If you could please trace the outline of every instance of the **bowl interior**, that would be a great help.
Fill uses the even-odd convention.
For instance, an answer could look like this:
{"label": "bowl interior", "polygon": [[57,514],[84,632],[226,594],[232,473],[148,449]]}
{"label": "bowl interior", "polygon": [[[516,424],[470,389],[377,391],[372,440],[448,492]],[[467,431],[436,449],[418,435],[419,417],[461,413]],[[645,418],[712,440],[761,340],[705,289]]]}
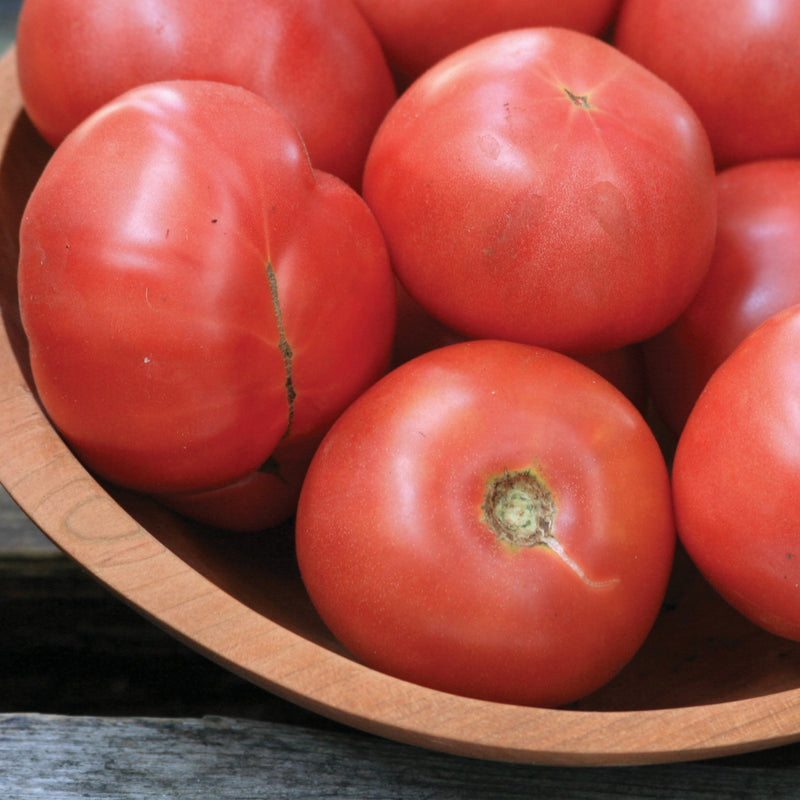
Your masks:
{"label": "bowl interior", "polygon": [[0,480],[49,537],[124,600],[192,646],[254,682],[318,712],[380,734],[426,746],[482,757],[550,763],[636,763],[684,759],[754,749],[800,738],[800,645],[766,634],[736,613],[712,591],[679,549],[665,606],[651,635],[635,659],[607,686],[568,709],[546,711],[471,701],[416,687],[372,672],[353,661],[322,624],[305,594],[294,557],[291,525],[255,535],[235,535],[191,524],[142,496],[98,484],[81,466],[54,432],[36,401],[17,306],[16,274],[18,229],[25,201],[51,152],[21,110],[12,50],[0,62],[0,134],[4,143],[0,164],[0,303],[3,325],[0,337],[0,435],[3,452]]}

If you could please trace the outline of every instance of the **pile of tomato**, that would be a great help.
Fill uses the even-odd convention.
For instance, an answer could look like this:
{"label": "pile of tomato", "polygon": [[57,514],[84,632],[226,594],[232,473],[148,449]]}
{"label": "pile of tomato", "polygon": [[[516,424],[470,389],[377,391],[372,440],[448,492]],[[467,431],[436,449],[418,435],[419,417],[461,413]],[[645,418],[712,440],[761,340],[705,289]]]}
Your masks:
{"label": "pile of tomato", "polygon": [[704,576],[739,611],[772,634],[800,640],[800,59],[800,5],[794,0],[497,0],[239,0],[232,4],[193,0],[24,0],[18,28],[18,72],[27,114],[54,151],[27,204],[20,231],[19,298],[37,393],[50,419],[84,464],[101,479],[142,492],[197,522],[251,535],[292,519],[302,579],[323,621],[355,657],[378,670],[444,691],[504,702],[557,707],[587,695],[614,677],[642,646],[661,608],[678,539]]}

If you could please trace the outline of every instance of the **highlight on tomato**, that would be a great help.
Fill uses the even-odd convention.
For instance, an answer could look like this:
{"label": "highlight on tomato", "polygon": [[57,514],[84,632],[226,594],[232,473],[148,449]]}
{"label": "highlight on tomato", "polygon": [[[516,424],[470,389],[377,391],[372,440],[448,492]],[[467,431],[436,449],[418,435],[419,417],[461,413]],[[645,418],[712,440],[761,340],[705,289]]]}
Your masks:
{"label": "highlight on tomato", "polygon": [[359,397],[332,426],[313,458],[301,492],[296,519],[296,547],[302,579],[323,621],[353,656],[375,669],[434,689],[495,701],[544,706],[563,705],[590,693],[616,675],[643,644],[660,609],[671,568],[675,539],[669,481],[664,457],[641,414],[616,388],[579,362],[550,350],[502,341],[468,341],[430,351],[393,370]]}

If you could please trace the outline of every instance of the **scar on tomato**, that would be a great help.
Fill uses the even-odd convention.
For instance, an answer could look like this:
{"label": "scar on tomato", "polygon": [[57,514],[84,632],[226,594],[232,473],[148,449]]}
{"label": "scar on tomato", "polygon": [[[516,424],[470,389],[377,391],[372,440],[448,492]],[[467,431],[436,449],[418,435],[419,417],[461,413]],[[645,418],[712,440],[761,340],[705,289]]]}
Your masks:
{"label": "scar on tomato", "polygon": [[591,110],[594,108],[589,101],[588,95],[579,95],[574,93],[565,87],[562,87],[563,91],[575,106],[587,110]]}
{"label": "scar on tomato", "polygon": [[553,530],[558,508],[552,493],[544,481],[530,469],[511,472],[505,471],[489,480],[481,508],[487,525],[500,541],[514,548],[545,546],[555,553],[562,562],[587,584],[594,587],[601,587],[618,582],[618,578],[601,581],[594,580],[587,575],[578,563],[571,558],[557,538]]}

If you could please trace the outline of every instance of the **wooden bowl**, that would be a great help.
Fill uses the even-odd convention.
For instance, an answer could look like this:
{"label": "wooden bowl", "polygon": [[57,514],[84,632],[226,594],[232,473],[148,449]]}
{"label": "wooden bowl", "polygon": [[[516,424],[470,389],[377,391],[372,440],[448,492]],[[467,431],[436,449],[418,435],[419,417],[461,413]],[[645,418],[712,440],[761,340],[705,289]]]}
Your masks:
{"label": "wooden bowl", "polygon": [[148,618],[206,656],[269,691],[333,719],[395,740],[473,757],[545,764],[634,764],[689,760],[761,749],[800,739],[800,646],[768,635],[745,621],[713,593],[679,552],[667,601],[651,636],[633,662],[607,687],[568,709],[547,710],[477,701],[426,689],[365,668],[346,654],[317,617],[304,590],[294,558],[290,528],[257,535],[224,534],[187,523],[143,497],[102,486],[77,461],[44,416],[32,387],[16,297],[17,230],[26,198],[51,151],[37,135],[21,108],[13,51],[9,51],[0,62],[0,293],[3,326],[0,335],[0,479],[10,494],[49,537],[109,589]]}

